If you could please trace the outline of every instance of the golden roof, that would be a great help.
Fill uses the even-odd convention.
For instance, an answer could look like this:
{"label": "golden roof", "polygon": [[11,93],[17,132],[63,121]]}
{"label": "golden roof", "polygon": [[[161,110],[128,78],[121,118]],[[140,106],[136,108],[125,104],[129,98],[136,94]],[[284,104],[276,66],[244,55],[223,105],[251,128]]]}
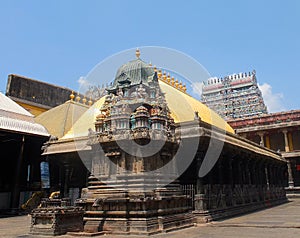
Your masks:
{"label": "golden roof", "polygon": [[36,122],[46,127],[50,134],[57,137],[58,138],[62,138],[65,134],[67,132],[71,129],[74,123],[82,116],[84,112],[86,112],[89,107],[88,106],[81,103],[76,102],[72,100],[69,100],[63,104],[49,110],[37,116],[35,119]]}
{"label": "golden roof", "polygon": [[235,132],[230,125],[215,112],[202,103],[196,99],[169,84],[165,82],[160,80],[159,83],[161,90],[165,93],[165,97],[169,108],[171,112],[171,115],[176,123],[190,121],[194,120],[195,112],[197,112],[202,121],[215,126],[228,132],[233,133]]}
{"label": "golden roof", "polygon": [[[203,121],[231,133],[234,133],[234,131],[226,121],[221,118],[218,114],[213,111],[196,99],[176,88],[160,80],[159,83],[161,89],[165,94],[166,101],[169,108],[171,112],[171,115],[176,123],[185,122],[194,120],[196,110],[202,121]],[[65,135],[62,139],[70,139],[75,137],[88,136],[88,129],[91,128],[94,130],[94,124],[98,115],[99,115],[101,106],[102,106],[105,100],[104,96],[95,103],[80,117],[69,131]]]}
{"label": "golden roof", "polygon": [[76,137],[87,136],[88,134],[88,129],[90,128],[94,130],[94,124],[96,120],[96,117],[99,115],[101,106],[102,106],[105,100],[105,96],[104,96],[96,102],[87,110],[83,113],[81,117],[77,120],[73,126],[62,138],[64,139],[68,139]]}

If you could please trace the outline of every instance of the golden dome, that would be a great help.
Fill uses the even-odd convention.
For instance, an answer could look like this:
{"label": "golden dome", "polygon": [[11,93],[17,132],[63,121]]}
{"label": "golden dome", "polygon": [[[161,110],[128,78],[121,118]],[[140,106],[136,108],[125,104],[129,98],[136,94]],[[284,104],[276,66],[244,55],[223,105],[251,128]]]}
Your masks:
{"label": "golden dome", "polygon": [[96,121],[100,120],[104,120],[106,117],[106,115],[101,113],[97,116],[96,117]]}

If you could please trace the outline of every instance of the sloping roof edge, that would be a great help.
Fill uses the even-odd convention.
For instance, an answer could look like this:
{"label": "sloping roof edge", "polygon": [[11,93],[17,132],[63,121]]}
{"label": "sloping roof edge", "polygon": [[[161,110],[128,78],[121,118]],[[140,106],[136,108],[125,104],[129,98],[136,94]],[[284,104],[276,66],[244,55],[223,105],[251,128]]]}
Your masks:
{"label": "sloping roof edge", "polygon": [[27,121],[22,120],[22,121],[17,119],[5,117],[0,116],[0,129],[5,130],[16,132],[24,133],[26,134],[30,134],[48,137],[49,136],[50,136],[48,132],[42,125],[35,123],[34,123]]}

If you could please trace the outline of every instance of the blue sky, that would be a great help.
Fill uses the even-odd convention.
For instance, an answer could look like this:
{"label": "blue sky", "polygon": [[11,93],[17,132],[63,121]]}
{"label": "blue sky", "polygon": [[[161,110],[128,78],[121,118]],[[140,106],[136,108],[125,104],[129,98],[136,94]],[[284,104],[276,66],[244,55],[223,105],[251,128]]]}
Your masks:
{"label": "blue sky", "polygon": [[63,1],[34,1],[30,0],[22,1],[7,0],[0,3],[0,91],[4,93],[8,74],[13,73],[74,89],[78,88],[78,77],[85,75],[98,63],[111,55],[123,50],[140,46],[160,46],[172,48],[183,52],[191,56],[201,63],[213,76],[221,77],[229,74],[256,70],[258,81],[262,89],[268,105],[273,111],[300,109],[300,101],[298,97],[300,82],[299,64],[300,50],[300,1],[259,1],[255,0],[197,1],[115,1],[77,1],[73,0]]}

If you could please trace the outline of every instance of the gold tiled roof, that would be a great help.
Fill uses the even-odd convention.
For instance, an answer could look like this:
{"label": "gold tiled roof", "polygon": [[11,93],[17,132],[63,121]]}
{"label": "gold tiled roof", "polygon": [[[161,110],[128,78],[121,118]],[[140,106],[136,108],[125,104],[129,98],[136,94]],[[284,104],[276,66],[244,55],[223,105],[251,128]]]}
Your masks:
{"label": "gold tiled roof", "polygon": [[165,94],[166,99],[169,109],[171,110],[171,114],[174,119],[174,121],[178,123],[183,122],[190,121],[194,120],[195,112],[197,112],[202,121],[215,126],[228,132],[234,133],[234,131],[230,125],[215,112],[202,103],[196,99],[185,93],[177,89],[169,84],[159,80],[159,82],[161,89]]}
{"label": "gold tiled roof", "polygon": [[[185,122],[194,120],[195,112],[196,111],[198,112],[201,119],[203,121],[231,133],[234,133],[234,130],[216,113],[203,104],[199,101],[187,94],[166,83],[162,81],[158,81],[161,89],[165,94],[166,99],[168,106],[171,111],[171,115],[176,123]],[[100,112],[99,110],[105,101],[105,97],[103,97],[99,100],[83,114],[68,132],[61,138],[66,139],[70,139],[75,137],[88,136],[88,129],[90,128],[94,130],[94,124],[97,116]]]}
{"label": "gold tiled roof", "polygon": [[72,127],[77,120],[88,110],[88,106],[81,103],[76,102],[72,100],[69,100],[63,104],[49,110],[41,114],[35,118],[36,122],[41,124],[46,127],[50,134],[59,138],[63,137]]}
{"label": "gold tiled roof", "polygon": [[94,130],[94,125],[96,118],[96,116],[100,113],[99,109],[103,104],[105,100],[105,97],[103,97],[100,99],[91,106],[88,110],[84,112],[80,118],[76,121],[72,128],[61,138],[66,139],[77,137],[86,136],[88,135],[88,129],[90,128]]}

